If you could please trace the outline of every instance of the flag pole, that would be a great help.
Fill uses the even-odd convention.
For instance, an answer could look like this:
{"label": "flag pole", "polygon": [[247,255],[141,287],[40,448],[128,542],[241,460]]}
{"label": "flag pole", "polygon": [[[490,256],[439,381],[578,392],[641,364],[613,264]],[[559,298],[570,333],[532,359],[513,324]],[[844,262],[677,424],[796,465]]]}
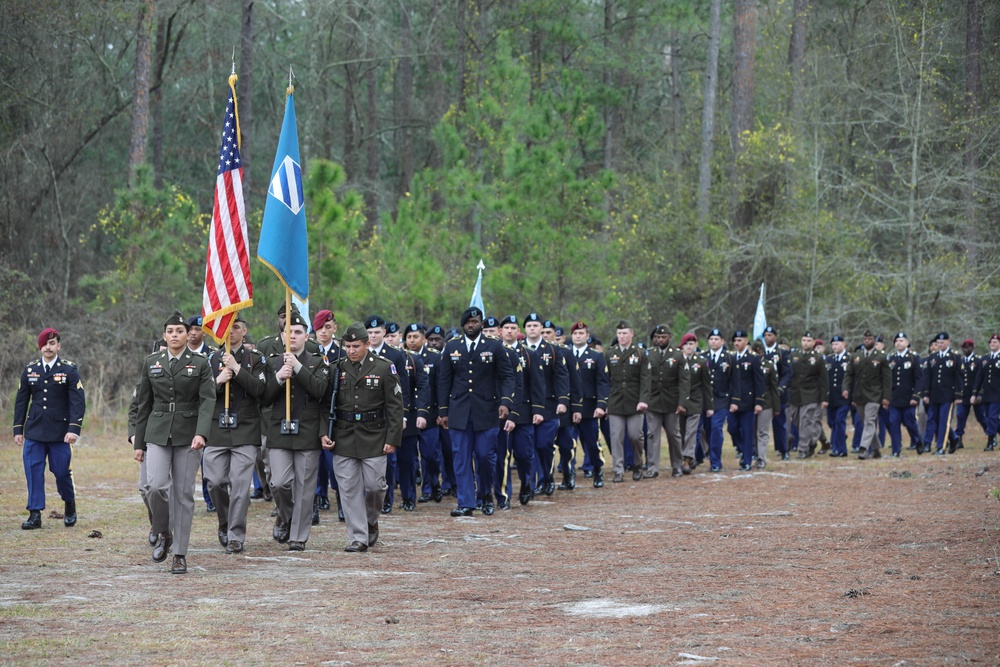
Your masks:
{"label": "flag pole", "polygon": [[[290,351],[291,290],[286,287],[285,292],[285,353],[291,352]],[[287,424],[291,424],[291,418],[290,414],[291,410],[290,398],[291,388],[290,377],[285,383],[285,419]]]}
{"label": "flag pole", "polygon": [[[230,382],[226,381],[225,386],[224,411],[227,416],[227,424],[228,422],[228,416],[230,404]],[[231,355],[231,348],[229,336],[227,334],[225,341],[225,355]]]}

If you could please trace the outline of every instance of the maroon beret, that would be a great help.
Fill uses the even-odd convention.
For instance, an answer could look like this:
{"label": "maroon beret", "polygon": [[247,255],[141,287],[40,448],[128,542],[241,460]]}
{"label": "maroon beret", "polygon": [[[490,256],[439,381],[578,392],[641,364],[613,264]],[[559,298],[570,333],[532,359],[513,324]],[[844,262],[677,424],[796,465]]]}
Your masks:
{"label": "maroon beret", "polygon": [[329,310],[324,309],[317,312],[312,323],[314,331],[324,326],[326,322],[331,321],[335,319],[334,314]]}
{"label": "maroon beret", "polygon": [[53,328],[46,328],[39,333],[37,340],[39,350],[44,347],[47,342],[52,339],[59,339],[59,332]]}
{"label": "maroon beret", "polygon": [[688,342],[693,341],[697,343],[697,336],[692,333],[687,333],[682,337],[681,342],[682,346]]}
{"label": "maroon beret", "polygon": [[571,327],[571,333],[572,333],[578,330],[584,329],[588,329],[586,323],[581,321],[574,323]]}

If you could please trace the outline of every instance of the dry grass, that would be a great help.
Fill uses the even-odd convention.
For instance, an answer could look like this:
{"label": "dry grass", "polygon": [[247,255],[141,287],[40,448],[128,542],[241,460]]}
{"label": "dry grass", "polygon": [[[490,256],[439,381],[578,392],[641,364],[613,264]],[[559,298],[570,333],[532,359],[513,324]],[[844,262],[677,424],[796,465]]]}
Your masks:
{"label": "dry grass", "polygon": [[[314,664],[465,665],[469,664],[614,665],[710,664],[719,665],[816,664],[942,665],[1000,663],[1000,581],[996,559],[1000,505],[987,492],[1000,484],[999,456],[983,453],[977,437],[955,457],[917,457],[871,462],[827,459],[771,464],[768,474],[738,474],[731,447],[726,446],[726,473],[590,487],[581,476],[579,489],[490,517],[452,520],[447,502],[385,517],[379,546],[369,554],[344,554],[345,529],[327,512],[302,554],[291,554],[270,540],[270,505],[252,504],[246,556],[225,556],[215,537],[215,520],[199,501],[185,576],[173,576],[149,559],[144,511],[135,490],[136,467],[120,434],[85,440],[74,455],[81,521],[73,530],[45,517],[43,531],[20,531],[25,495],[20,453],[11,443],[0,449],[0,657],[4,664]],[[50,509],[62,509],[49,478]],[[563,530],[570,523],[590,528],[581,532]],[[680,654],[717,658],[703,662]],[[96,528],[104,538],[87,538]]]}

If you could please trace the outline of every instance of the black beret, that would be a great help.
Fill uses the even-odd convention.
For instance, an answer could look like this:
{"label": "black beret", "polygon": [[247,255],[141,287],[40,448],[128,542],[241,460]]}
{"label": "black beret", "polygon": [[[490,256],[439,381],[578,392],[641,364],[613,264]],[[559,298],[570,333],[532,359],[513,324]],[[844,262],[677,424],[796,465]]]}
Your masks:
{"label": "black beret", "polygon": [[777,335],[777,333],[774,327],[769,325],[765,327],[763,333],[770,333],[776,335]]}
{"label": "black beret", "polygon": [[561,327],[554,327],[554,331],[557,336],[561,336],[564,335],[564,329]]}
{"label": "black beret", "polygon": [[484,327],[489,328],[495,328],[500,326],[499,320],[492,316],[487,316],[484,321]]}
{"label": "black beret", "polygon": [[389,322],[386,326],[387,333],[397,333],[400,329],[398,323],[394,322]]}
{"label": "black beret", "polygon": [[908,338],[905,332],[899,331],[895,336],[894,341],[900,339],[906,339]]}
{"label": "black beret", "polygon": [[367,328],[386,328],[386,320],[378,315],[372,315],[367,318],[364,324]]}
{"label": "black beret", "polygon": [[460,321],[460,325],[463,326],[471,318],[477,318],[481,320],[483,319],[483,314],[481,310],[477,307],[471,306],[464,311],[461,316]]}
{"label": "black beret", "polygon": [[515,324],[515,325],[519,324],[518,317],[517,319],[516,315],[511,314],[502,319],[499,326],[503,326],[507,324]]}
{"label": "black beret", "polygon": [[556,328],[554,324],[551,320],[546,319],[542,323],[543,328],[550,329],[554,329]]}
{"label": "black beret", "polygon": [[426,328],[424,324],[420,323],[410,323],[406,328],[406,334],[417,332],[426,333]]}
{"label": "black beret", "polygon": [[942,331],[936,335],[935,340],[950,340],[950,336],[949,335],[946,331]]}
{"label": "black beret", "polygon": [[428,331],[428,336],[433,335],[441,336],[443,338],[445,333],[443,328],[439,325],[435,325],[430,327]]}
{"label": "black beret", "polygon": [[845,340],[842,336],[838,335],[834,335],[831,339],[831,342],[845,342]]}
{"label": "black beret", "polygon": [[733,334],[733,339],[740,338],[747,338],[749,337],[746,330],[736,330]]}
{"label": "black beret", "polygon": [[459,338],[464,334],[460,329],[453,327],[447,331],[447,336],[445,337],[449,340]]}
{"label": "black beret", "polygon": [[525,323],[532,322],[537,322],[541,323],[543,321],[537,313],[532,312],[527,315],[524,319]]}
{"label": "black beret", "polygon": [[602,345],[602,343],[600,339],[595,336],[592,335],[588,337],[588,344],[593,345]]}
{"label": "black beret", "polygon": [[195,326],[201,326],[203,320],[202,316],[192,316],[188,319],[187,323],[188,327]]}
{"label": "black beret", "polygon": [[723,334],[720,329],[716,328],[713,328],[709,333],[709,337],[716,336],[722,338],[724,338]]}

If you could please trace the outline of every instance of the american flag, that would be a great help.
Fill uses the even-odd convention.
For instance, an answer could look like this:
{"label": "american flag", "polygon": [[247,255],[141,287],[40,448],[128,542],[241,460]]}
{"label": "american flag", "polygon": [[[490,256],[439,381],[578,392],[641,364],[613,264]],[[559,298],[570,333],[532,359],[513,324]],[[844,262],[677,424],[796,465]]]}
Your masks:
{"label": "american flag", "polygon": [[215,199],[208,247],[203,304],[203,331],[207,332],[220,343],[226,339],[237,311],[252,305],[253,290],[250,273],[247,246],[247,232],[242,185],[243,172],[239,147],[238,116],[234,84],[235,75],[230,78],[230,91],[223,128],[215,192]]}

